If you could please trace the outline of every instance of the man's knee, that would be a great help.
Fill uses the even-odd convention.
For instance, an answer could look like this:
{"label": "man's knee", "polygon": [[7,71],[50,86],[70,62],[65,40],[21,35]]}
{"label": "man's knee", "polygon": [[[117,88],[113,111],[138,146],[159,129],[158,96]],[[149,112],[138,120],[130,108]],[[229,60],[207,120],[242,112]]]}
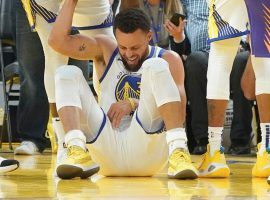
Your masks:
{"label": "man's knee", "polygon": [[55,75],[55,81],[56,83],[62,80],[66,80],[75,81],[81,76],[83,76],[81,69],[80,69],[77,67],[73,65],[64,65],[60,67],[56,70]]}
{"label": "man's knee", "polygon": [[142,82],[142,87],[144,87],[143,85],[150,85],[148,93],[151,92],[155,99],[156,103],[158,107],[164,104],[165,103],[176,101],[180,101],[180,96],[179,91],[174,81],[169,69],[169,65],[168,62],[163,59],[159,58],[153,58],[146,60],[143,64]]}
{"label": "man's knee", "polygon": [[143,62],[142,66],[143,70],[143,74],[147,74],[151,76],[152,79],[154,75],[155,76],[161,73],[168,73],[169,71],[169,66],[168,62],[161,58],[150,58]]}

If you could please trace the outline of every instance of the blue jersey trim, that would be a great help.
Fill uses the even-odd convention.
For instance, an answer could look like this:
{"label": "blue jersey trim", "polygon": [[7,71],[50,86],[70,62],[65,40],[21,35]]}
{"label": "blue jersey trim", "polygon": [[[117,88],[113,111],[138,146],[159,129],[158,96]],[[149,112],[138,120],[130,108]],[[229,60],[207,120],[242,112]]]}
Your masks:
{"label": "blue jersey trim", "polygon": [[152,57],[153,57],[155,51],[155,47],[153,46],[151,46],[151,50],[149,55],[148,55],[146,59],[148,59]]}
{"label": "blue jersey trim", "polygon": [[81,30],[93,30],[98,29],[111,27],[113,25],[112,21],[111,23],[103,24],[92,26],[77,27],[75,27],[76,29]]}
{"label": "blue jersey trim", "polygon": [[208,39],[208,43],[210,44],[211,42],[223,40],[233,38],[238,37],[249,34],[250,32],[251,31],[247,30],[246,31],[238,33],[228,35],[215,38],[212,39]]}
{"label": "blue jersey trim", "polygon": [[56,21],[56,17],[54,18],[52,18],[46,21],[49,23],[54,23]]}
{"label": "blue jersey trim", "polygon": [[42,17],[49,23],[51,23],[55,22],[57,16],[58,15],[54,13],[41,6],[37,4],[35,0],[30,0],[30,3],[31,11],[34,21],[34,25],[35,27],[36,19],[36,14],[38,14]]}
{"label": "blue jersey trim", "polygon": [[270,132],[270,126],[268,125],[266,125],[266,145],[265,143],[266,147],[265,145],[266,149],[270,148],[269,144]]}
{"label": "blue jersey trim", "polygon": [[98,132],[96,137],[91,141],[89,143],[91,144],[95,142],[98,138],[104,127],[106,123],[106,116],[102,108],[101,109],[103,113],[103,120]]}
{"label": "blue jersey trim", "polygon": [[162,124],[160,129],[156,131],[150,132],[145,130],[138,116],[138,115],[136,110],[135,116],[136,114],[136,119],[139,124],[145,132],[147,134],[157,134],[161,133],[165,131],[165,126],[164,121]]}
{"label": "blue jersey trim", "polygon": [[109,62],[105,70],[105,71],[102,76],[99,80],[100,84],[102,82],[109,70],[112,64],[115,57],[118,53],[119,49],[118,51],[118,48],[116,48],[113,53],[111,57],[110,58]]}
{"label": "blue jersey trim", "polygon": [[161,58],[162,58],[163,55],[165,51],[165,49],[161,49],[159,52],[158,57]]}

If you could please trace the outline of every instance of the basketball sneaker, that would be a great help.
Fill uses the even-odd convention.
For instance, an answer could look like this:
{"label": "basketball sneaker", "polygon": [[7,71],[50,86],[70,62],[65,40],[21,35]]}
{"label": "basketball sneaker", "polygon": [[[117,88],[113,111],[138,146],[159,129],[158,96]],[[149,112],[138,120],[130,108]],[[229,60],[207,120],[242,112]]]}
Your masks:
{"label": "basketball sneaker", "polygon": [[68,149],[66,145],[64,144],[66,143],[61,144],[63,145],[59,144],[57,150],[57,155],[56,164],[57,166],[61,164],[66,158],[67,160],[68,154]]}
{"label": "basketball sneaker", "polygon": [[34,142],[30,141],[22,141],[20,145],[19,146],[15,148],[14,153],[16,155],[35,155],[40,154],[40,152],[37,146]]}
{"label": "basketball sneaker", "polygon": [[216,178],[224,178],[229,176],[230,172],[230,170],[226,163],[225,157],[224,154],[224,150],[222,146],[221,149],[216,151],[212,157],[210,154],[210,147],[208,144],[207,148],[207,152],[203,155],[202,161],[198,168],[199,172],[199,177]]}
{"label": "basketball sneaker", "polygon": [[4,173],[16,170],[19,166],[19,162],[16,160],[11,159],[7,159],[0,157],[0,173]]}
{"label": "basketball sneaker", "polygon": [[71,146],[67,148],[67,158],[62,161],[57,167],[56,171],[59,178],[66,179],[71,179],[77,177],[83,178],[81,179],[87,178],[92,175],[99,171],[99,166],[93,162],[88,151],[78,146]]}
{"label": "basketball sneaker", "polygon": [[66,143],[61,144],[63,145],[59,144],[57,150],[56,149],[57,154],[56,159],[56,167],[53,169],[55,169],[53,173],[54,178],[55,177],[58,177],[57,173],[57,169],[59,165],[61,165],[63,161],[67,159],[68,155],[68,150],[65,144]]}
{"label": "basketball sneaker", "polygon": [[270,149],[263,152],[262,154],[263,155],[259,154],[259,150],[261,146],[261,144],[258,144],[258,146],[257,159],[255,164],[252,170],[252,175],[255,177],[261,177],[268,178],[266,177],[270,176]]}
{"label": "basketball sneaker", "polygon": [[55,130],[54,130],[51,117],[50,116],[49,121],[47,125],[46,137],[50,139],[52,153],[56,153],[57,151],[58,146],[56,136]]}
{"label": "basketball sneaker", "polygon": [[169,158],[169,162],[168,175],[169,178],[184,179],[194,179],[198,177],[197,169],[194,167],[191,161],[190,155],[187,150],[183,149],[177,148],[172,153]]}

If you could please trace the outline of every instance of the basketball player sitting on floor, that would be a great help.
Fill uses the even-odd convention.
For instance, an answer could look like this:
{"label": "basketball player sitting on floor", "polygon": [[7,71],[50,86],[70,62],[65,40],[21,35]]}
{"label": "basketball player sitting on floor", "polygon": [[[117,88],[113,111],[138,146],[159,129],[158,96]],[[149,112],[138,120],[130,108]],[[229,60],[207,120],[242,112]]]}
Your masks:
{"label": "basketball player sitting on floor", "polygon": [[[66,131],[65,142],[68,149],[68,157],[62,160],[56,170],[59,177],[65,179],[77,177],[86,178],[100,170],[100,174],[107,176],[151,176],[158,172],[169,161],[168,175],[172,178],[197,178],[197,170],[192,164],[187,148],[187,140],[185,130],[183,126],[186,100],[184,86],[184,78],[183,65],[179,56],[175,53],[157,47],[149,46],[149,41],[151,40],[150,23],[146,15],[138,9],[129,9],[118,14],[114,23],[114,33],[117,41],[108,36],[100,35],[93,37],[87,37],[80,35],[69,35],[73,13],[78,0],[66,0],[53,27],[48,43],[57,51],[65,55],[78,59],[94,59],[97,75],[99,79],[98,104],[96,101],[80,70],[74,66],[62,66],[56,72],[55,82],[56,88],[56,103],[60,118]],[[86,141],[90,142],[89,153],[86,147]],[[166,127],[166,135],[163,128]]]}

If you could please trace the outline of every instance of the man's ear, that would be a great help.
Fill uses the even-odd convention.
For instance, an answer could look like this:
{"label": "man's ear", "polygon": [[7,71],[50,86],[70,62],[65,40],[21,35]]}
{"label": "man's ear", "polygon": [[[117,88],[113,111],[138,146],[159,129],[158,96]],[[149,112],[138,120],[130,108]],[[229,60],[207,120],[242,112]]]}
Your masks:
{"label": "man's ear", "polygon": [[152,31],[149,31],[147,34],[147,38],[149,42],[152,40],[152,33],[153,35]]}

